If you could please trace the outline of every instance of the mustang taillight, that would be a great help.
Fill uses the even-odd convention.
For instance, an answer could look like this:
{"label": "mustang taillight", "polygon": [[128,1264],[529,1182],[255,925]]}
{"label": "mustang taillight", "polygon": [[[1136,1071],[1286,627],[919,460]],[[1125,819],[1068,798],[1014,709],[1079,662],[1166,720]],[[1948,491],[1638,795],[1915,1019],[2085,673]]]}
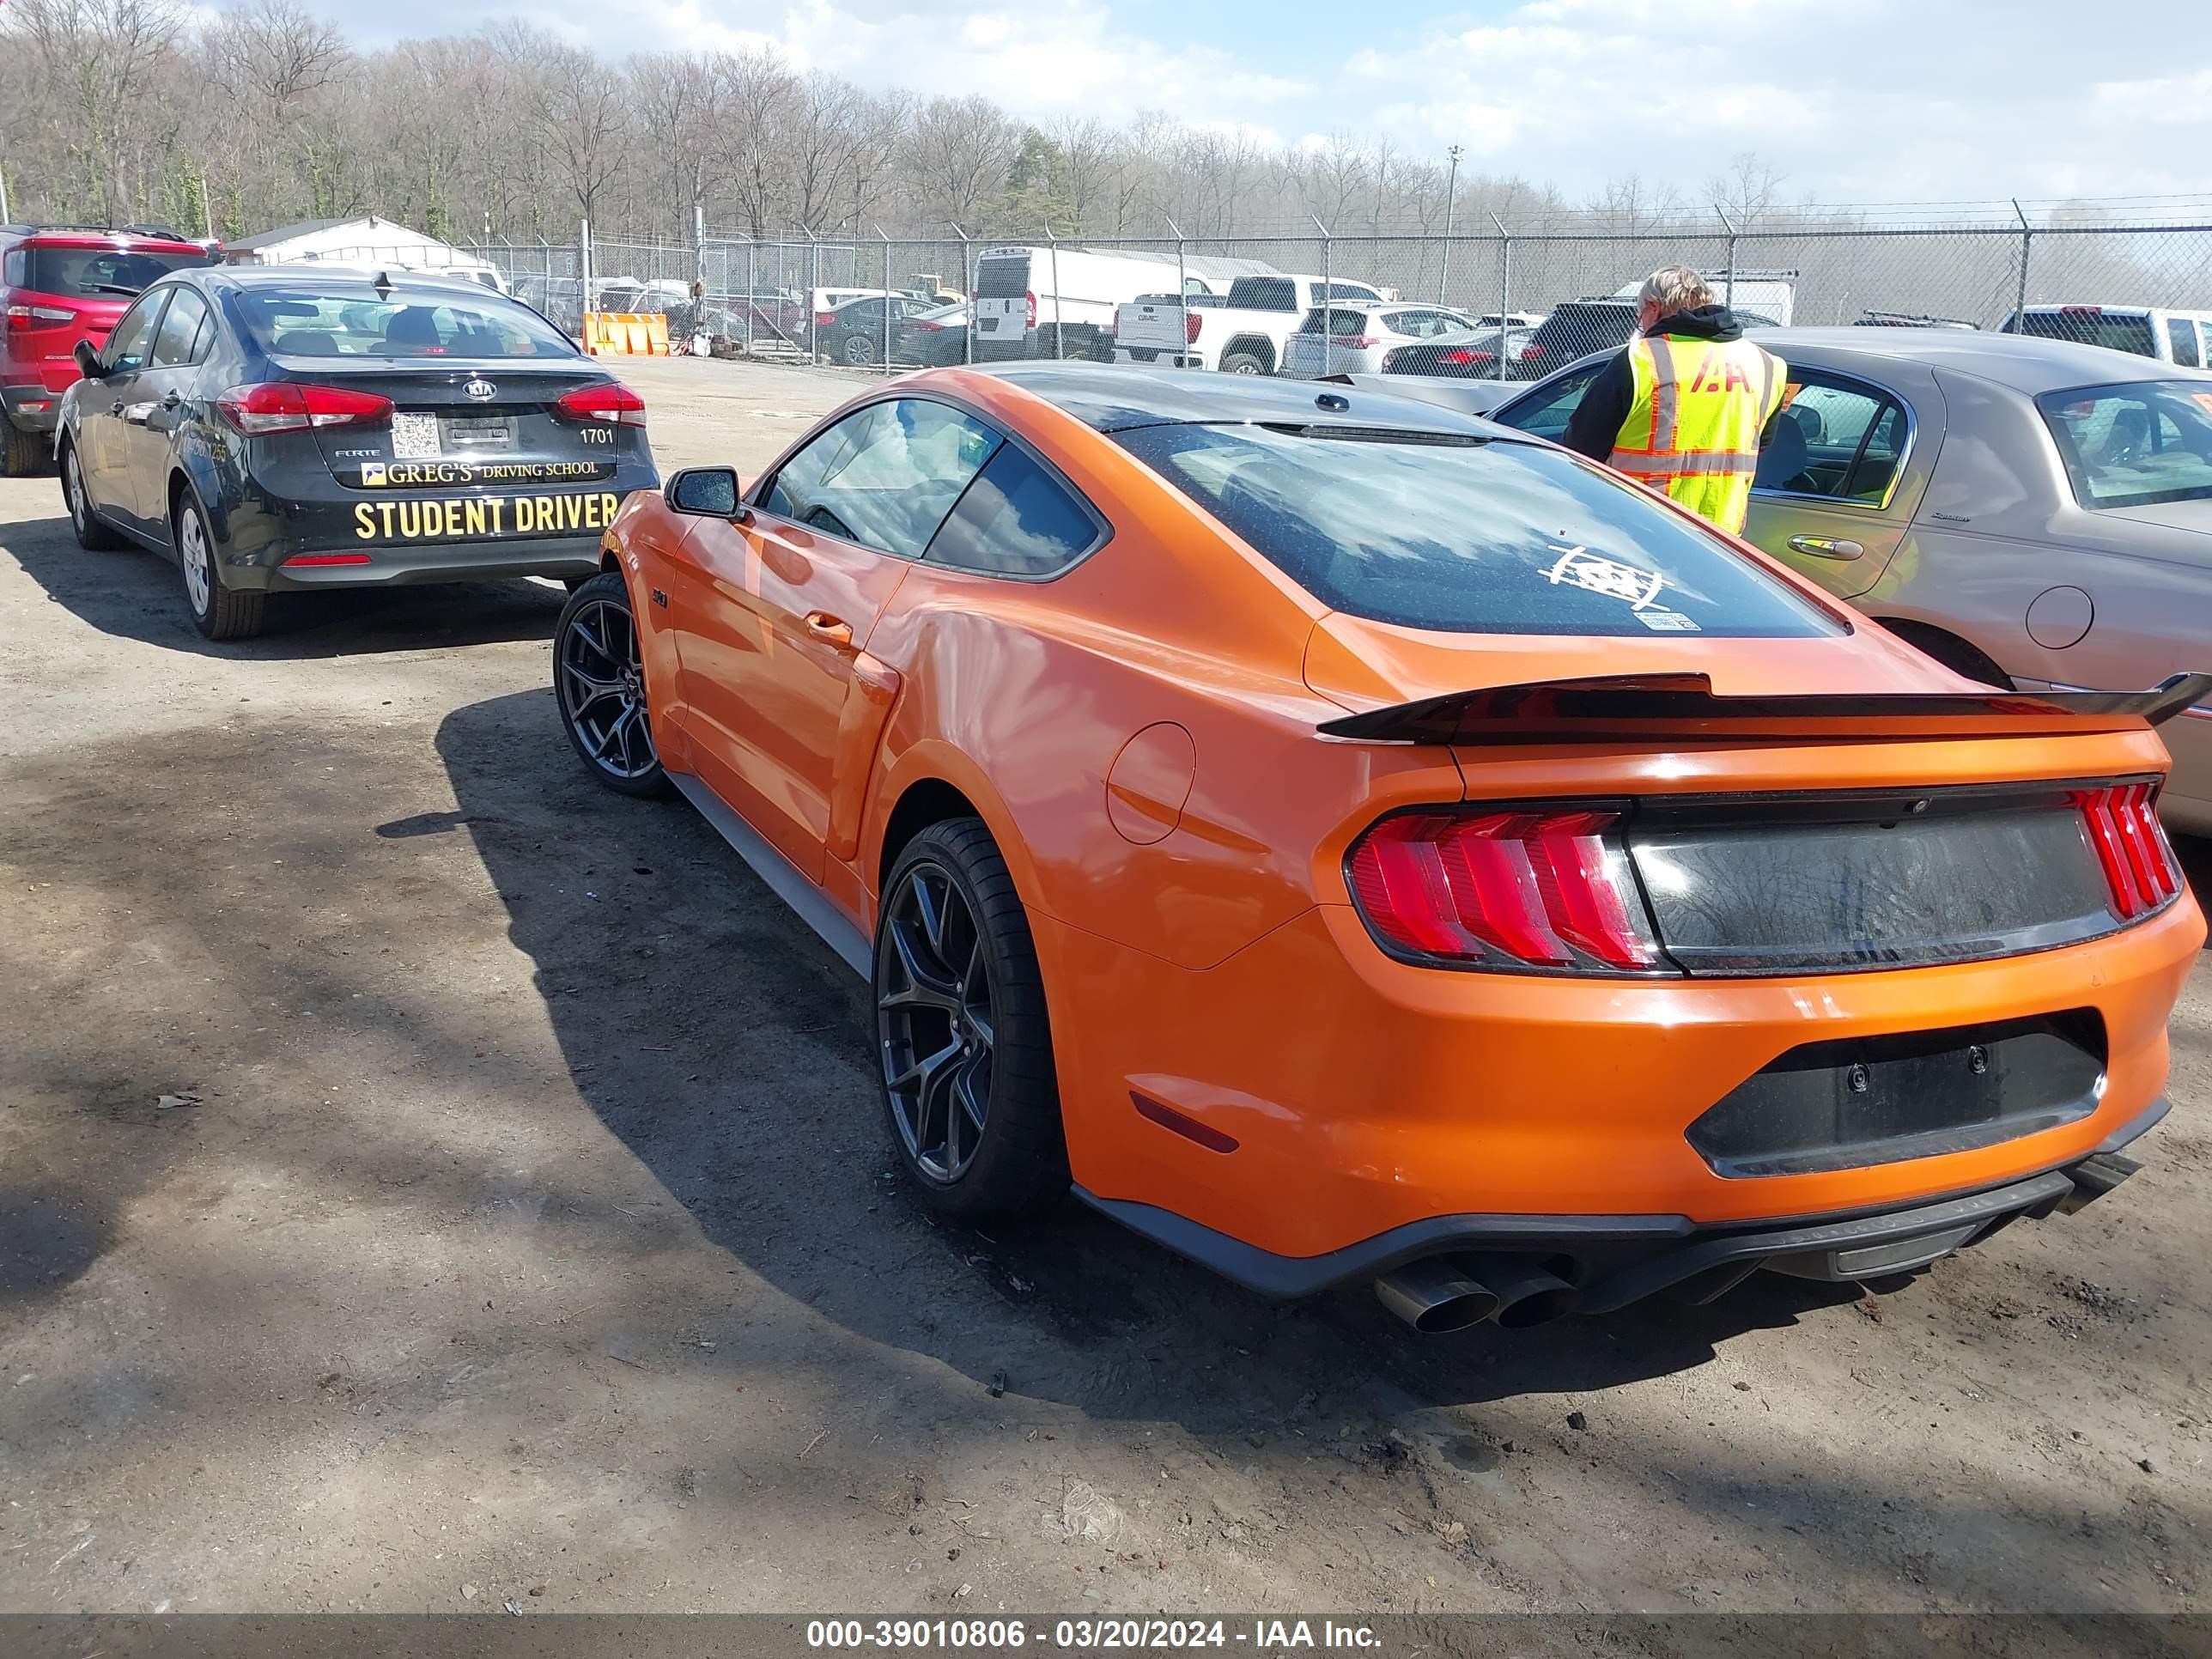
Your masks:
{"label": "mustang taillight", "polygon": [[1382,943],[1399,954],[1441,965],[1601,974],[1665,969],[1648,912],[1618,832],[1623,815],[1601,807],[1554,811],[1407,812],[1382,819],[1353,844],[1347,871],[1357,908]]}
{"label": "mustang taillight", "polygon": [[2081,815],[2084,832],[2099,860],[2109,888],[2112,909],[2124,921],[2159,908],[2179,892],[2180,878],[2173,854],[2155,813],[2156,786],[2144,781],[2104,786],[2071,792],[2069,798]]}

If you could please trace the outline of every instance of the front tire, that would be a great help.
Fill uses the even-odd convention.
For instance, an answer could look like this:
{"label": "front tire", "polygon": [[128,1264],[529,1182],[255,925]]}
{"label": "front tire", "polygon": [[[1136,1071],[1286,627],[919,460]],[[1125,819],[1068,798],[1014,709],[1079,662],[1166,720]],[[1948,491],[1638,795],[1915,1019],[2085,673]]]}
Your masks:
{"label": "front tire", "polygon": [[44,471],[51,459],[52,450],[43,433],[24,431],[0,415],[0,433],[4,433],[4,454],[0,454],[0,470],[8,477],[33,477]]}
{"label": "front tire", "polygon": [[649,797],[666,793],[671,787],[651,730],[638,630],[625,582],[618,572],[606,571],[582,583],[572,593],[556,626],[554,645],[555,688],[563,730],[594,777],[605,787],[628,796]]}
{"label": "front tire", "polygon": [[81,460],[73,444],[64,444],[59,453],[64,498],[75,535],[82,549],[93,551],[113,551],[125,545],[125,538],[96,515],[84,483]]}
{"label": "front tire", "polygon": [[186,489],[179,492],[174,506],[173,528],[187,605],[199,631],[211,641],[226,641],[253,637],[263,630],[264,595],[264,592],[233,590],[224,586],[216,543],[197,498]]}

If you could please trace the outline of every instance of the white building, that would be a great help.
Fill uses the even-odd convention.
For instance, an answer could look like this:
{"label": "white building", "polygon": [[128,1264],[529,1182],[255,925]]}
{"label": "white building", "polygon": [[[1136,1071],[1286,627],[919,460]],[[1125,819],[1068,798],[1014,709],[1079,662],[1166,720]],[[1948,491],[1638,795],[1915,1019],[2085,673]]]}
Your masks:
{"label": "white building", "polygon": [[279,264],[319,262],[356,267],[379,267],[454,275],[473,280],[503,292],[507,289],[503,276],[488,261],[408,227],[372,215],[351,218],[311,221],[282,227],[224,244],[223,255],[228,263]]}

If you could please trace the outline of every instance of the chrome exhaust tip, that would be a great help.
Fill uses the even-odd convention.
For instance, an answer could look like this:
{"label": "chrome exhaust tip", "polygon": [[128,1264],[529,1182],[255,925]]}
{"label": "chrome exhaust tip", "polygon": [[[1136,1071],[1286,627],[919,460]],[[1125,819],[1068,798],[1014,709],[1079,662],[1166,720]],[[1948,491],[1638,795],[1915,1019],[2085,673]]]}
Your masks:
{"label": "chrome exhaust tip", "polygon": [[1452,1257],[1432,1257],[1412,1262],[1375,1279],[1376,1292],[1384,1306],[1418,1332],[1438,1334],[1464,1329],[1490,1319],[1498,1310],[1498,1297],[1485,1285],[1469,1275],[1463,1263]]}

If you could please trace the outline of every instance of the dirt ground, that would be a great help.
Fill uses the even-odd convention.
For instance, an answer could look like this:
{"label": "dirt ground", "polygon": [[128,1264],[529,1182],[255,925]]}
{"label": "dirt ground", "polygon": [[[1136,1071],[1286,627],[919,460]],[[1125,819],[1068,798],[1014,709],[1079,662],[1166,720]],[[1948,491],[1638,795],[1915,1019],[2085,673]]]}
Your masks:
{"label": "dirt ground", "polygon": [[[2212,962],[2200,966],[2174,1024],[2173,1112],[2122,1194],[2077,1217],[2023,1226],[1881,1300],[1763,1277],[1714,1307],[1417,1339],[1361,1290],[1292,1308],[1253,1299],[1073,1208],[1033,1234],[994,1237],[933,1225],[890,1180],[859,986],[681,802],[631,803],[592,787],[561,738],[547,681],[558,590],[528,583],[295,602],[250,645],[209,646],[189,626],[173,568],[148,554],[80,552],[52,477],[0,485],[0,1610],[2204,1610],[2212,1594]],[[663,466],[727,459],[750,471],[854,383],[830,374],[679,361],[635,366]]]}

